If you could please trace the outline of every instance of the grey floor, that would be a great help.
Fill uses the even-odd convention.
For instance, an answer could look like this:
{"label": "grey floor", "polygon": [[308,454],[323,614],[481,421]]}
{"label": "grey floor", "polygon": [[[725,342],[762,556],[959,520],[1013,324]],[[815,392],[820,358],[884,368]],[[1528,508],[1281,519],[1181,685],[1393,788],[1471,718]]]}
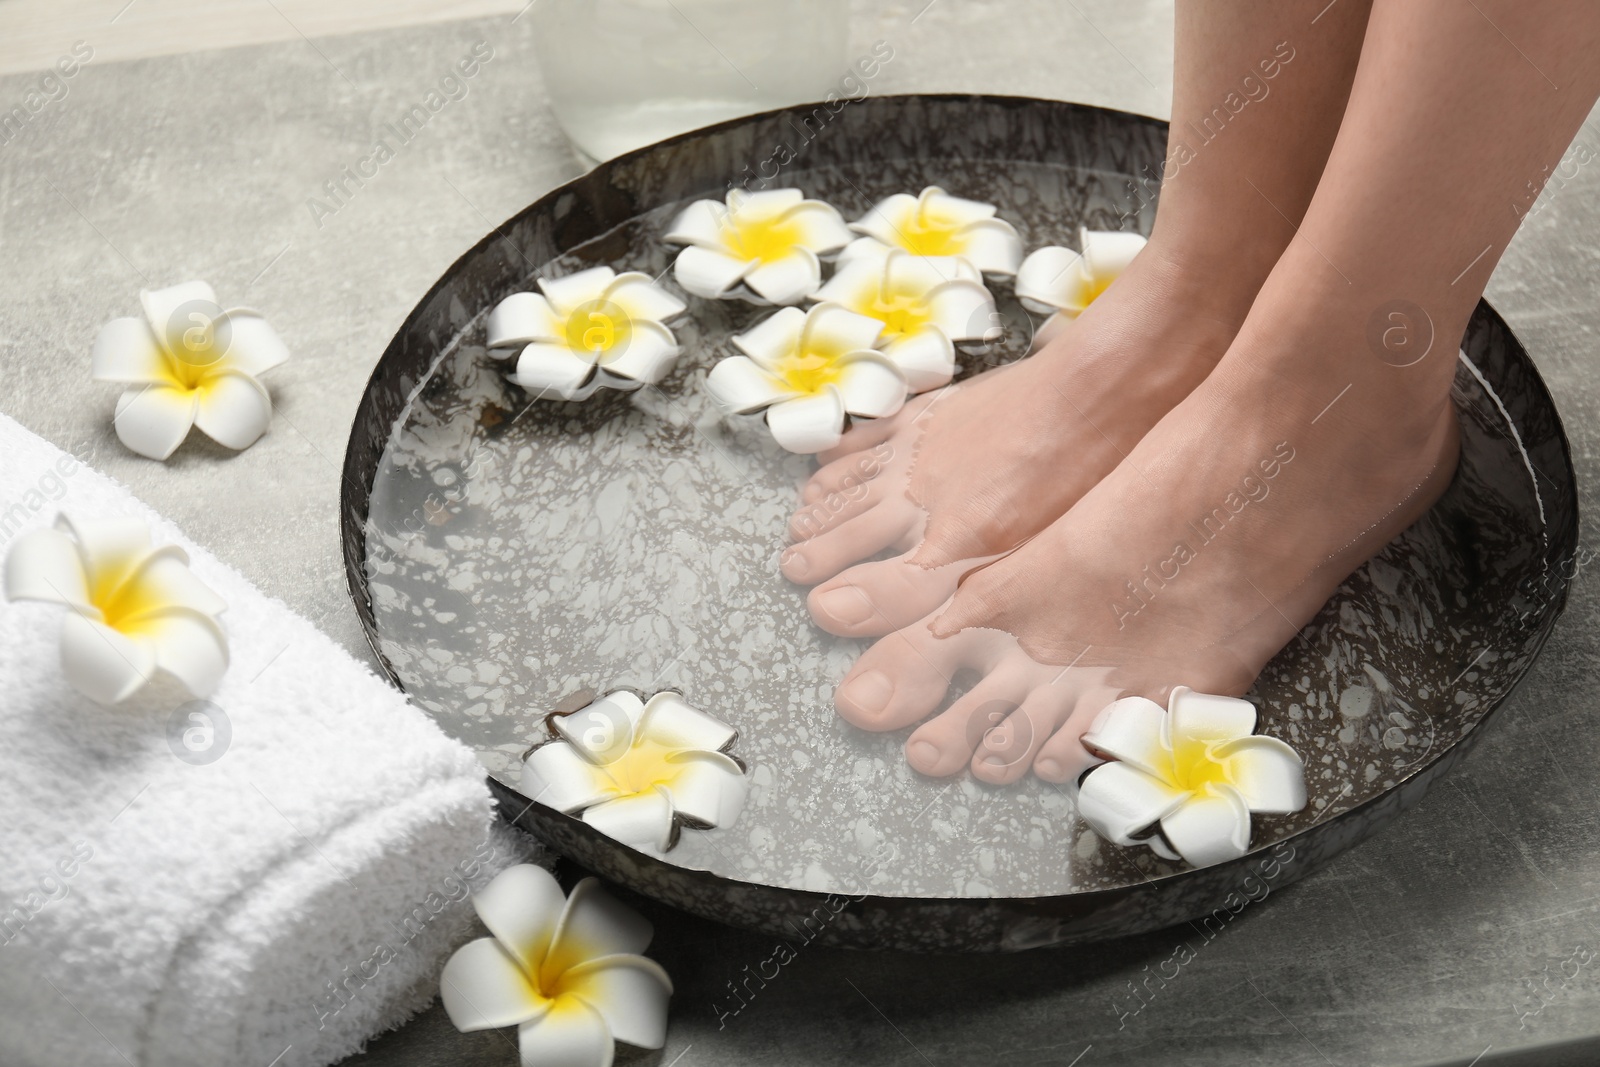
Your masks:
{"label": "grey floor", "polygon": [[[342,449],[367,373],[414,301],[486,229],[580,171],[544,107],[527,21],[505,17],[116,63],[92,61],[0,151],[0,409],[110,473],[360,656],[367,650],[345,592],[335,523]],[[1512,1050],[1600,1033],[1600,963],[1562,964],[1600,951],[1600,796],[1593,689],[1600,670],[1591,639],[1600,597],[1586,570],[1549,649],[1466,763],[1400,823],[1307,880],[1254,905],[1142,1001],[1130,989],[1196,934],[1180,929],[1083,951],[972,959],[862,955],[807,948],[738,1011],[727,987],[772,954],[766,940],[654,909],[660,958],[678,984],[667,1048],[618,1062],[690,1066],[739,1063],[1344,1064],[1497,1061]],[[854,49],[885,38],[897,51],[872,91],[992,91],[1057,97],[1164,115],[1170,90],[1171,8],[1164,4],[858,0]],[[104,320],[135,312],[138,288],[207,277],[224,301],[262,308],[296,354],[270,377],[278,415],[269,437],[239,456],[193,440],[164,466],[128,454],[108,427],[115,390],[88,380],[90,345]],[[1488,293],[1533,353],[1564,413],[1589,507],[1600,482],[1600,374],[1594,354],[1600,320],[1600,167],[1565,167],[1495,273]],[[374,129],[410,108],[479,40],[495,49],[482,73],[339,212],[317,224],[305,202],[367,150]],[[510,1032],[458,1036],[437,1007],[351,1062],[395,1066],[516,1063]],[[39,75],[0,77],[0,112],[23,100]],[[1593,120],[1578,136],[1592,158],[1600,133]]]}

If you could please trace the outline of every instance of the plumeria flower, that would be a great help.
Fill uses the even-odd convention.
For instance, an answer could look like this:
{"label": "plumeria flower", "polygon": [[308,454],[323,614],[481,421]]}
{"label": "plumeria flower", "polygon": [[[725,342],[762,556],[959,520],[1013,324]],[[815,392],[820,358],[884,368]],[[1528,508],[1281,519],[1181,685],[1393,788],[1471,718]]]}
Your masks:
{"label": "plumeria flower", "polygon": [[665,852],[675,845],[680,823],[707,829],[732,824],[742,809],[749,783],[743,768],[724,751],[738,736],[732,727],[686,704],[680,694],[668,690],[655,695],[647,703],[631,692],[618,690],[573,713],[551,715],[547,721],[559,737],[535,748],[526,758],[522,781],[526,795],[568,814],[575,814],[603,833],[641,850]]}
{"label": "plumeria flower", "polygon": [[568,898],[548,871],[528,863],[502,870],[473,900],[476,911],[493,936],[469,942],[454,953],[440,975],[441,1002],[453,1023],[462,1033],[518,1025],[522,1067],[611,1067],[616,1041],[653,1050],[664,1045],[671,980],[659,964],[641,955],[654,933],[648,921],[610,896],[593,877],[579,881]]}
{"label": "plumeria flower", "polygon": [[256,378],[289,358],[286,346],[259,312],[244,308],[221,310],[211,287],[201,280],[139,293],[144,316],[114,319],[103,327],[93,348],[92,375],[96,380],[128,384],[117,403],[113,426],[125,446],[146,457],[165,461],[195,426],[223,446],[240,451],[253,443],[266,431],[271,419],[271,397]]}
{"label": "plumeria flower", "polygon": [[919,195],[895,194],[881,201],[849,227],[865,236],[848,248],[840,259],[853,258],[864,253],[873,244],[900,248],[919,257],[961,256],[981,273],[1008,276],[1016,273],[1023,254],[1022,243],[1017,231],[1008,223],[995,217],[996,206],[952,196],[939,187],[929,186]]}
{"label": "plumeria flower", "polygon": [[1015,291],[1021,303],[1030,310],[1040,313],[1055,312],[1039,330],[1035,339],[1042,342],[1063,325],[1080,314],[1120,276],[1148,241],[1138,233],[1080,229],[1081,252],[1058,246],[1046,246],[1029,254],[1017,272]]}
{"label": "plumeria flower", "polygon": [[[920,361],[926,356],[914,345],[894,354],[873,351],[885,324],[833,303],[822,303],[805,312],[795,308],[782,309],[731,341],[744,354],[723,359],[708,374],[706,386],[725,414],[751,414],[764,411],[767,427],[781,446],[796,453],[814,453],[833,447],[840,439],[850,417],[874,418],[890,416],[903,407],[913,372],[922,381],[935,377],[937,368]],[[919,361],[902,368],[892,356],[917,356]]]}
{"label": "plumeria flower", "polygon": [[638,272],[617,273],[603,265],[557,279],[541,278],[536,281],[543,295],[524,291],[505,298],[491,311],[487,323],[487,344],[490,349],[522,346],[510,379],[540,396],[553,395],[565,400],[583,400],[602,387],[627,391],[658,382],[669,371],[680,350],[667,322],[687,309],[683,302],[655,285],[648,275]]}
{"label": "plumeria flower", "polygon": [[731,188],[724,203],[708,200],[696,201],[680,214],[664,238],[669,242],[687,245],[675,259],[675,278],[686,291],[707,298],[744,298],[756,302],[782,305],[797,304],[821,285],[821,257],[837,252],[852,239],[839,213],[825,202],[805,199],[800,190],[784,189],[751,193]]}
{"label": "plumeria flower", "polygon": [[813,299],[830,302],[884,324],[875,345],[906,374],[909,392],[918,393],[948,384],[956,369],[954,342],[987,339],[1001,331],[994,301],[976,269],[961,257],[917,257],[900,249],[880,248],[880,252],[859,254],[841,265]]}
{"label": "plumeria flower", "polygon": [[1082,780],[1078,798],[1079,813],[1098,834],[1120,845],[1148,844],[1157,854],[1201,867],[1243,856],[1249,848],[1252,812],[1284,814],[1300,810],[1307,802],[1302,761],[1292,748],[1276,738],[1252,735],[1257,721],[1254,705],[1242,699],[1196,693],[1182,686],[1174,688],[1166,709],[1143,697],[1125,697],[1108,705],[1082,740],[1090,752],[1113,761],[1093,767]]}
{"label": "plumeria flower", "polygon": [[197,698],[213,692],[228,664],[227,642],[216,616],[226,608],[225,601],[190,572],[187,555],[179,545],[153,546],[149,527],[138,519],[109,519],[75,522],[60,514],[53,525],[19,536],[7,554],[4,579],[6,599],[44,601],[69,607],[61,628],[61,666],[70,685],[102,705],[120,702],[144,686],[159,669],[175,677]]}

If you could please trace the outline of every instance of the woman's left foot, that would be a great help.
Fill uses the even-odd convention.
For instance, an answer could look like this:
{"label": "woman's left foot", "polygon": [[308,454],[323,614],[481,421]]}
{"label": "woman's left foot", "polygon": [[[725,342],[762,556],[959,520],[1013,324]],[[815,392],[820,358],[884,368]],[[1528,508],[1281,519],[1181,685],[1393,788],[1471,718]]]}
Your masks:
{"label": "woman's left foot", "polygon": [[[1423,514],[1449,485],[1458,455],[1457,423],[1449,397],[1455,349],[1442,350],[1415,367],[1391,367],[1369,351],[1362,334],[1343,324],[1365,320],[1330,298],[1314,321],[1306,321],[1304,293],[1255,313],[1212,376],[1154,427],[1120,465],[1057,521],[1011,554],[970,576],[941,610],[880,640],[862,656],[835,694],[839,714],[860,727],[884,732],[927,720],[906,742],[907,759],[920,773],[949,776],[970,765],[977,778],[996,783],[1015,781],[1030,769],[1049,781],[1070,782],[1093,761],[1078,740],[1109,701],[1130,693],[1163,701],[1175,684],[1218,694],[1242,695],[1268,660],[1312,618],[1341,581]],[[946,710],[931,718],[960,670],[977,670],[982,678]]]}

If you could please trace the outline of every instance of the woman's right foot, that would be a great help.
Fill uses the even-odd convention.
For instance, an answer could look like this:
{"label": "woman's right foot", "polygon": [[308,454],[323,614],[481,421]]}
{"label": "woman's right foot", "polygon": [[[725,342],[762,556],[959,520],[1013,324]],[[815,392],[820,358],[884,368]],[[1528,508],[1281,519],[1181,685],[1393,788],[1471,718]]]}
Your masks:
{"label": "woman's right foot", "polygon": [[[1230,344],[1255,295],[1253,284],[1228,281],[1229,274],[1170,256],[1153,240],[1109,289],[1034,356],[915,399],[893,418],[860,424],[831,452],[803,490],[803,505],[790,520],[793,543],[780,560],[783,575],[796,583],[816,586],[807,600],[816,625],[841,636],[882,636],[925,616],[951,597],[962,575],[1014,548],[1049,525],[1122,461],[1149,429],[1205,379]],[[888,549],[899,553],[890,559],[872,560]]]}

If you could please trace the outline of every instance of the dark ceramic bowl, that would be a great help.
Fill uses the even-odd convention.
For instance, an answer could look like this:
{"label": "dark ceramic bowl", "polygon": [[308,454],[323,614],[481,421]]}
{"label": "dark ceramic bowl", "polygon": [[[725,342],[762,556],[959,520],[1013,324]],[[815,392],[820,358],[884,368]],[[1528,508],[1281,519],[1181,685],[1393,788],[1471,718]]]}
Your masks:
{"label": "dark ceramic bowl", "polygon": [[[1223,924],[1244,904],[1302,876],[1395,818],[1458,760],[1528,668],[1564,605],[1576,547],[1576,495],[1568,447],[1551,398],[1520,345],[1490,306],[1479,305],[1461,348],[1455,397],[1463,422],[1463,458],[1455,483],[1429,514],[1347,582],[1255,686],[1263,731],[1287,739],[1307,759],[1309,805],[1292,816],[1257,818],[1251,855],[1200,871],[1095,838],[1059,789],[1031,778],[1011,787],[923,779],[904,766],[901,734],[866,735],[834,716],[830,692],[862,645],[822,634],[808,623],[800,591],[775,573],[785,521],[811,463],[715,417],[702,388],[705,372],[765,309],[697,299],[676,329],[686,353],[660,387],[573,403],[529,400],[483,347],[486,311],[539,276],[600,264],[663,275],[673,256],[660,234],[681,205],[762,175],[832,202],[850,219],[887,194],[933,185],[997,204],[1029,246],[1076,243],[1077,227],[1149,231],[1166,126],[1147,118],[1066,103],[988,96],[903,96],[761,114],[675,138],[605,164],[529,206],[465,254],[418,304],[377,364],[352,432],[345,464],[342,533],[350,590],[375,651],[395,682],[482,756],[505,814],[581,865],[664,903],[782,937],[858,947],[934,950],[1006,950],[1110,938],[1194,919]],[[732,827],[687,832],[665,859],[639,853],[517,793],[521,755],[543,735],[542,715],[584,692],[672,687],[741,730],[734,752],[752,768],[752,800]],[[1004,286],[997,287],[1008,336],[964,359],[964,375],[1023,355],[1033,324]],[[1426,358],[1454,358],[1446,342]]]}

